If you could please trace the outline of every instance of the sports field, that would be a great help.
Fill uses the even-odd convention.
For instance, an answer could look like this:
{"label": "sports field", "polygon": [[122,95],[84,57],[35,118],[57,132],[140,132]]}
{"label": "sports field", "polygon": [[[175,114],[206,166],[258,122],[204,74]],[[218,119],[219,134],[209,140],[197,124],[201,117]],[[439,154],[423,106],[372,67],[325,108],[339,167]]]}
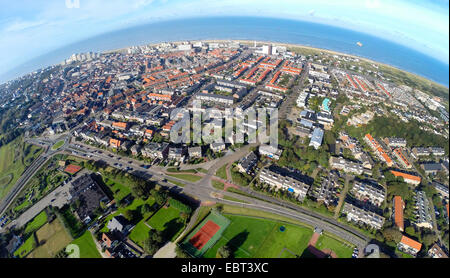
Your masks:
{"label": "sports field", "polygon": [[322,234],[319,238],[317,242],[316,247],[321,250],[330,249],[335,252],[338,258],[351,258],[353,251],[354,246],[350,245],[350,244],[339,241],[325,234]]}
{"label": "sports field", "polygon": [[[231,248],[234,257],[239,258],[294,258],[301,255],[306,248],[313,231],[309,228],[273,220],[243,216],[229,215],[225,215],[231,222],[231,223],[216,244],[207,251],[204,255],[205,258],[215,258],[218,249],[222,246],[227,245]],[[285,227],[284,231],[280,231],[281,226]]]}
{"label": "sports field", "polygon": [[79,248],[80,254],[80,258],[102,258],[102,257],[98,251],[92,235],[90,231],[86,231],[82,236],[78,238],[71,242],[71,244],[76,244]]}
{"label": "sports field", "polygon": [[25,232],[27,234],[31,233],[37,230],[44,225],[47,221],[47,215],[45,211],[40,212],[35,218],[26,225]]}
{"label": "sports field", "polygon": [[30,235],[25,241],[14,253],[14,257],[15,256],[19,258],[23,258],[24,257],[32,251],[36,246],[36,242],[34,236],[35,235]]}
{"label": "sports field", "polygon": [[200,257],[212,246],[221,238],[222,234],[227,228],[230,222],[230,220],[220,214],[213,211],[195,228],[191,232],[183,241],[181,245],[188,253],[195,257]]}
{"label": "sports field", "polygon": [[26,258],[53,258],[56,254],[67,246],[72,240],[71,236],[67,232],[58,218],[53,221],[45,225],[36,232],[36,238],[37,236],[39,246],[32,252]]}

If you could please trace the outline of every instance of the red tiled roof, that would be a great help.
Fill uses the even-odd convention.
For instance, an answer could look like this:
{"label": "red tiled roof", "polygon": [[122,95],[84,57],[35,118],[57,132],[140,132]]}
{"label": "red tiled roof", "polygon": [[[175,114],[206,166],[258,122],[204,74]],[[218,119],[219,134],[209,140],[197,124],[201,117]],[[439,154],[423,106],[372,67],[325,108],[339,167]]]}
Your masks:
{"label": "red tiled roof", "polygon": [[402,236],[402,238],[400,242],[418,251],[420,251],[422,244],[412,239],[405,236]]}

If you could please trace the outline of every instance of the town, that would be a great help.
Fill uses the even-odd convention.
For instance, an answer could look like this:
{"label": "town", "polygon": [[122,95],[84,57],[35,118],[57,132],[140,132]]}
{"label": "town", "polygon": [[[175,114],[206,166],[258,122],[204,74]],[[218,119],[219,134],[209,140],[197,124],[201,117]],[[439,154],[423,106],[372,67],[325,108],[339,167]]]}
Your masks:
{"label": "town", "polygon": [[[0,85],[0,155],[10,158],[11,169],[23,163],[21,171],[0,167],[0,256],[22,258],[71,256],[65,248],[70,244],[79,244],[82,257],[218,257],[292,257],[375,258],[448,257],[449,239],[449,127],[448,100],[424,91],[383,70],[380,65],[355,57],[277,43],[241,41],[186,41],[138,46],[107,52],[74,54],[63,62]],[[277,249],[268,242],[256,251],[244,244],[226,245],[225,239],[243,231],[231,231],[240,225],[246,227],[246,219],[236,215],[259,216],[258,211],[277,216],[271,236],[276,232],[293,233],[306,239],[303,249],[285,243],[286,248]],[[235,128],[220,142],[206,143],[202,140],[172,141],[171,134],[183,120],[184,113],[171,113],[183,109],[190,115],[200,114],[201,130],[192,130],[210,136],[220,136],[228,120],[247,131],[242,139]],[[228,113],[229,109],[267,111],[278,110],[277,145],[248,139],[263,127],[269,130],[268,123],[247,120],[239,113]],[[246,242],[263,242],[263,238],[252,238],[251,231]],[[206,229],[216,231],[208,238]],[[303,227],[292,225],[303,222]]]}

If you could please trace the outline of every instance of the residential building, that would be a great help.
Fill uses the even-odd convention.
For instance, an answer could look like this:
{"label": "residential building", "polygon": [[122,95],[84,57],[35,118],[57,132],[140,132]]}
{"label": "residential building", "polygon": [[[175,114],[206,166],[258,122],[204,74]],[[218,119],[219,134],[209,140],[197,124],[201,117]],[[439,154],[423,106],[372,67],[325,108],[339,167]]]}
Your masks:
{"label": "residential building", "polygon": [[380,160],[386,163],[388,167],[389,167],[393,166],[393,162],[392,160],[379,143],[378,141],[369,134],[366,134],[364,138],[364,140],[372,149]]}
{"label": "residential building", "polygon": [[354,162],[347,160],[342,157],[330,157],[329,162],[330,167],[333,169],[341,170],[347,173],[354,173],[360,175],[364,172],[364,167],[359,163]]}
{"label": "residential building", "polygon": [[404,230],[404,218],[403,213],[405,206],[405,204],[401,196],[394,196],[393,201],[393,211],[392,213],[395,226],[397,226],[402,233]]}
{"label": "residential building", "polygon": [[119,216],[115,216],[108,222],[107,227],[111,232],[118,232],[122,234],[127,234],[128,230],[129,231],[132,226],[122,215],[117,215]]}
{"label": "residential building", "polygon": [[324,131],[320,128],[315,128],[313,132],[309,146],[313,146],[316,150],[319,149],[322,143],[323,139]]}
{"label": "residential building", "polygon": [[395,148],[393,152],[394,155],[400,163],[404,168],[408,169],[412,168],[412,165],[403,153],[401,149],[399,148]]}
{"label": "residential building", "polygon": [[415,147],[412,149],[412,153],[416,156],[427,156],[431,154],[431,153],[429,148],[419,147]]}
{"label": "residential building", "polygon": [[422,244],[412,239],[405,236],[402,236],[401,240],[398,244],[397,246],[400,251],[416,256],[419,251],[421,250],[422,246]]}
{"label": "residential building", "polygon": [[255,153],[254,152],[250,152],[248,155],[241,159],[238,165],[237,166],[240,172],[249,174],[254,167],[255,167],[258,160],[258,159]]}
{"label": "residential building", "polygon": [[407,146],[407,142],[406,139],[402,138],[390,137],[388,137],[384,139],[385,143],[390,147],[405,147]]}
{"label": "residential building", "polygon": [[170,147],[169,150],[168,155],[168,159],[173,160],[179,161],[181,162],[183,161],[185,156],[184,152],[184,148],[180,147]]}
{"label": "residential building", "polygon": [[432,217],[431,213],[432,207],[431,209],[430,204],[425,192],[423,191],[417,191],[415,196],[416,202],[416,218],[415,225],[418,227],[432,229],[433,227]]}
{"label": "residential building", "polygon": [[428,252],[428,256],[432,258],[448,258],[448,256],[436,242],[429,250]]}
{"label": "residential building", "polygon": [[412,184],[417,186],[418,185],[419,185],[421,181],[421,177],[414,175],[397,171],[393,170],[391,170],[391,173],[396,177],[402,177],[406,183]]}
{"label": "residential building", "polygon": [[142,147],[141,146],[136,144],[137,145],[133,145],[130,150],[131,150],[132,154],[132,155],[137,156],[141,154]]}
{"label": "residential building", "polygon": [[282,154],[282,150],[275,147],[271,145],[260,145],[259,148],[259,154],[262,156],[266,156],[270,158],[270,159],[279,160]]}
{"label": "residential building", "polygon": [[373,212],[357,207],[351,203],[345,202],[343,208],[342,213],[346,214],[347,221],[352,222],[354,222],[358,224],[362,223],[367,225],[377,230],[382,228],[385,220],[384,217],[381,216]]}
{"label": "residential building", "polygon": [[169,143],[158,143],[152,142],[148,144],[141,150],[143,157],[148,157],[152,159],[164,159],[167,157],[169,149]]}
{"label": "residential building", "polygon": [[221,142],[219,143],[211,143],[210,145],[210,149],[215,152],[219,152],[225,150],[225,143]]}
{"label": "residential building", "polygon": [[296,173],[291,172],[286,169],[282,168],[273,165],[269,167],[262,169],[259,176],[260,181],[278,189],[282,189],[292,193],[296,195],[299,200],[303,200],[308,192],[310,185],[306,183],[306,178]]}
{"label": "residential building", "polygon": [[199,145],[198,147],[189,147],[188,150],[189,158],[201,158],[202,156],[202,149]]}
{"label": "residential building", "polygon": [[356,181],[353,185],[351,192],[352,190],[352,192],[358,200],[364,201],[368,201],[372,204],[379,207],[382,204],[385,199],[385,189],[381,186],[377,184],[370,183],[367,181]]}
{"label": "residential building", "polygon": [[425,172],[427,174],[436,174],[440,171],[442,171],[442,165],[439,163],[424,163],[420,165],[422,166],[421,167]]}
{"label": "residential building", "polygon": [[446,199],[448,202],[449,196],[449,187],[440,183],[436,182],[433,182],[432,185],[440,195],[442,199]]}

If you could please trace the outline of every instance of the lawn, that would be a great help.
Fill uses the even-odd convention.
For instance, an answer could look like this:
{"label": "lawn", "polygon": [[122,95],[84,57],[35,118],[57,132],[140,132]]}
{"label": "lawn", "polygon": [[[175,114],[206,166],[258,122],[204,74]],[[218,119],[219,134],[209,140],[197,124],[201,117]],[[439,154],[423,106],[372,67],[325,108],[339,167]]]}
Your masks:
{"label": "lawn", "polygon": [[180,187],[184,187],[186,185],[180,182],[169,179],[167,179],[168,182],[178,186]]}
{"label": "lawn", "polygon": [[[284,223],[278,221],[244,216],[228,215],[224,215],[231,220],[231,223],[224,232],[220,240],[209,250],[205,253],[204,257],[208,258],[212,258],[216,257],[217,250],[224,245],[230,245],[235,258],[271,258],[286,257],[287,253],[291,257],[296,257],[285,250],[287,249],[297,255],[301,255],[306,248],[310,238],[313,232],[312,229],[296,225]],[[279,231],[280,226],[284,226],[287,229],[283,232]]]}
{"label": "lawn", "polygon": [[183,180],[190,182],[196,182],[202,179],[202,177],[194,175],[188,174],[167,174],[170,176]]}
{"label": "lawn", "polygon": [[28,234],[33,232],[37,230],[43,226],[47,221],[47,215],[45,211],[43,211],[37,215],[34,219],[27,224],[25,230],[25,234]]}
{"label": "lawn", "polygon": [[56,150],[59,149],[63,144],[64,146],[64,140],[61,140],[59,141],[52,146],[52,150]]}
{"label": "lawn", "polygon": [[246,201],[242,200],[229,196],[225,195],[224,194],[223,199],[236,202],[245,203],[249,203]]}
{"label": "lawn", "polygon": [[145,219],[143,219],[134,227],[129,236],[130,241],[131,240],[140,246],[143,247],[143,242],[149,237],[150,227],[147,226]]}
{"label": "lawn", "polygon": [[211,182],[213,187],[217,189],[222,190],[224,189],[224,183],[216,180],[212,180]]}
{"label": "lawn", "polygon": [[1,147],[0,148],[0,202],[11,189],[18,179],[22,174],[25,169],[25,166],[30,164],[42,152],[41,148],[31,145],[22,142],[22,136]]}
{"label": "lawn", "polygon": [[65,229],[63,225],[59,220],[60,219],[55,219],[54,221],[45,225],[36,232],[36,235],[38,239],[39,246],[31,253],[26,257],[33,258],[53,258],[56,254],[62,250],[71,242],[72,242],[72,238],[69,234]]}
{"label": "lawn", "polygon": [[155,229],[163,232],[163,236],[171,241],[175,240],[177,236],[184,226],[184,224],[180,218],[180,211],[173,207],[164,208],[164,207],[159,210],[147,221],[148,225]]}
{"label": "lawn", "polygon": [[78,238],[71,242],[71,244],[76,244],[79,248],[80,254],[80,258],[102,258],[102,257],[97,249],[94,239],[92,235],[89,231],[86,231],[82,236]]}
{"label": "lawn", "polygon": [[216,176],[224,180],[228,180],[227,179],[226,169],[227,165],[225,165],[223,166],[216,171]]}
{"label": "lawn", "polygon": [[120,201],[121,200],[130,194],[131,192],[130,188],[127,186],[125,186],[120,183],[110,179],[106,178],[105,177],[105,182],[109,187],[112,193],[114,194],[114,198],[116,201]]}
{"label": "lawn", "polygon": [[28,254],[35,248],[36,244],[35,239],[33,235],[30,235],[27,240],[14,252],[14,256],[21,258],[25,257]]}
{"label": "lawn", "polygon": [[335,252],[339,259],[340,258],[351,258],[353,251],[354,247],[341,241],[339,241],[327,235],[323,234],[319,237],[319,238],[316,244],[316,248],[320,249],[318,250],[330,249]]}

